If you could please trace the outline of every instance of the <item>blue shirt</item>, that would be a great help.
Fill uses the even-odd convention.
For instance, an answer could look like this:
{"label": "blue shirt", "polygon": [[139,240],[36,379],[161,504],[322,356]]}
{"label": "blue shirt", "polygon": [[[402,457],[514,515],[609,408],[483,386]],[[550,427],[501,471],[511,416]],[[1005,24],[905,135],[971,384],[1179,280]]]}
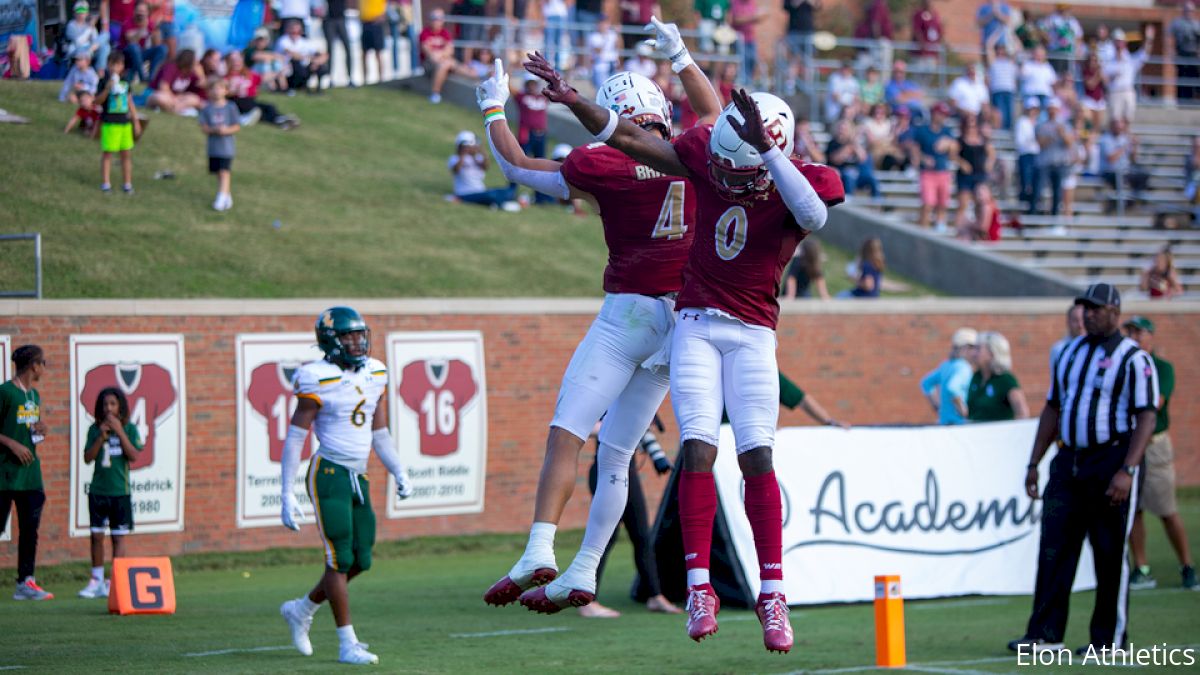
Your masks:
{"label": "blue shirt", "polygon": [[944,138],[954,139],[949,127],[943,126],[936,132],[928,125],[922,125],[915,128],[913,132],[913,139],[924,156],[932,157],[935,165],[931,168],[923,163],[919,168],[923,170],[945,171],[949,170],[949,157],[948,152],[938,152],[935,148],[939,141]]}
{"label": "blue shirt", "polygon": [[997,32],[1001,33],[997,40],[997,44],[1003,44],[1007,46],[1007,37],[1004,31],[1012,16],[1012,11],[1010,6],[1001,1],[994,12],[990,3],[983,4],[976,13],[977,22],[982,19],[986,19],[987,23],[982,27],[981,34],[982,44],[987,44]]}
{"label": "blue shirt", "polygon": [[901,105],[899,99],[902,94],[912,91],[920,91],[920,85],[913,81],[906,79],[899,82],[890,79],[885,87],[885,100],[893,107]]}
{"label": "blue shirt", "polygon": [[859,281],[866,277],[871,277],[874,282],[873,287],[871,291],[866,291],[857,285],[851,292],[852,296],[857,297],[880,297],[881,279],[882,275],[881,271],[875,268],[870,262],[862,261],[860,265],[859,276]]}
{"label": "blue shirt", "polygon": [[959,412],[954,403],[955,398],[961,399],[965,408],[970,382],[974,371],[965,359],[960,357],[946,360],[922,379],[921,388],[924,394],[930,395],[934,389],[939,389],[939,402],[938,417],[939,424],[946,425],[964,424],[966,420]]}

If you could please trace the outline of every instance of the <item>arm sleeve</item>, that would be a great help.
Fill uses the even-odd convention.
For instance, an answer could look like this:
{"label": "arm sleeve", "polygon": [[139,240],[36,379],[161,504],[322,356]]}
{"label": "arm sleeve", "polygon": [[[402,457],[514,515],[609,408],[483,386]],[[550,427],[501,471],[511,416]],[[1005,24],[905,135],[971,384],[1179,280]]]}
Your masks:
{"label": "arm sleeve", "polygon": [[824,226],[828,214],[827,207],[808,180],[800,171],[778,148],[774,147],[763,155],[764,161],[785,204],[801,228],[808,231],[816,231]]}
{"label": "arm sleeve", "polygon": [[283,449],[281,460],[281,490],[284,495],[294,497],[294,485],[299,466],[301,452],[309,431],[296,425],[290,425]]}
{"label": "arm sleeve", "polygon": [[780,396],[779,400],[781,404],[790,409],[794,409],[802,403],[805,397],[805,392],[801,389],[781,372],[779,374]]}
{"label": "arm sleeve", "polygon": [[372,439],[372,448],[391,475],[398,476],[403,476],[404,468],[393,446],[394,442],[387,427],[373,430]]}
{"label": "arm sleeve", "polygon": [[565,200],[570,197],[570,191],[560,171],[549,172],[522,168],[509,163],[497,150],[491,137],[487,134],[489,145],[493,156],[506,179],[534,189],[539,192]]}

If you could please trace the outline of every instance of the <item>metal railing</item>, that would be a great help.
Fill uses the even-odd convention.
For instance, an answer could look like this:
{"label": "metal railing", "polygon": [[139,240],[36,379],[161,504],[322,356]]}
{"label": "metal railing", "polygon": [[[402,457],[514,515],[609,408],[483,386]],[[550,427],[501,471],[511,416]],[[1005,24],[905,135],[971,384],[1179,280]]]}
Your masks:
{"label": "metal railing", "polygon": [[0,242],[30,240],[34,241],[35,257],[35,289],[15,290],[0,289],[0,298],[32,298],[41,299],[43,286],[41,233],[21,233],[19,234],[0,234]]}

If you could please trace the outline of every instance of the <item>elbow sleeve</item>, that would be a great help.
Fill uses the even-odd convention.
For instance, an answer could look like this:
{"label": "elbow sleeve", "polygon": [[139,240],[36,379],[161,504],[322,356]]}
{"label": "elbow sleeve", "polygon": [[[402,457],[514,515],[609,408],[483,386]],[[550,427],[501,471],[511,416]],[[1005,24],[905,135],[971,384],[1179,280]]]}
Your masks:
{"label": "elbow sleeve", "polygon": [[517,167],[506,160],[502,154],[498,152],[489,132],[487,135],[492,154],[506,179],[559,199],[565,200],[570,198],[570,190],[560,171],[542,171]]}
{"label": "elbow sleeve", "polygon": [[805,230],[814,231],[821,229],[826,222],[828,211],[824,202],[805,177],[789,158],[784,156],[778,148],[773,148],[762,156],[767,168],[785,204],[794,217],[798,225]]}

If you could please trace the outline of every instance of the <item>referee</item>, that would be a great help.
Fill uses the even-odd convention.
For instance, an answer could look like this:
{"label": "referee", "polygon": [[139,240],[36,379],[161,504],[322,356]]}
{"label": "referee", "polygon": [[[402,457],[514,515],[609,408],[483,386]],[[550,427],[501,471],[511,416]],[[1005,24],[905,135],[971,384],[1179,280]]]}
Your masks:
{"label": "referee", "polygon": [[[1126,540],[1135,510],[1137,472],[1155,425],[1159,380],[1151,357],[1120,332],[1120,295],[1112,285],[1098,282],[1075,299],[1083,308],[1086,334],[1072,339],[1062,350],[1054,363],[1050,388],[1034,442],[1025,481],[1026,492],[1033,500],[1038,498],[1038,464],[1055,438],[1059,449],[1052,462],[1044,498],[1038,566],[1032,613],[1024,636],[1009,643],[1010,650],[1062,649],[1070,595],[1085,535],[1092,545],[1097,580],[1095,604],[1090,625],[1090,645],[1096,649],[1126,647],[1128,622],[1128,581],[1130,571],[1126,554]],[[1086,653],[1088,645],[1076,651]]]}

